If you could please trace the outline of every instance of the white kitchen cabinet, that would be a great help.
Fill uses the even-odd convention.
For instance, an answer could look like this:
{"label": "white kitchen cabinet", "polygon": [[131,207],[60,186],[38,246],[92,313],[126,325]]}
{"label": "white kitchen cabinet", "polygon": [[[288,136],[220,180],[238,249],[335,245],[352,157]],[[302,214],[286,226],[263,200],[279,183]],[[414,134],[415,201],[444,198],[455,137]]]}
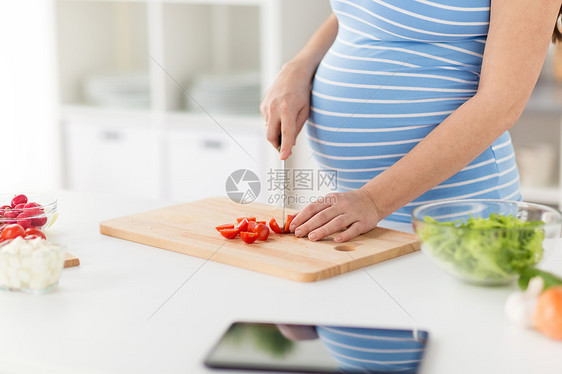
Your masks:
{"label": "white kitchen cabinet", "polygon": [[214,196],[225,196],[225,182],[231,173],[238,169],[248,169],[258,173],[263,166],[263,161],[260,156],[265,145],[262,137],[257,134],[238,132],[229,132],[235,140],[220,130],[171,130],[166,133],[166,164],[170,178],[167,184],[169,198],[175,201],[185,201]]}
{"label": "white kitchen cabinet", "polygon": [[[194,199],[212,195],[225,195],[224,182],[231,169],[239,167],[260,169],[260,178],[268,166],[278,167],[271,148],[265,140],[263,121],[257,111],[247,117],[234,115],[215,121],[217,113],[188,113],[185,104],[190,82],[202,72],[258,71],[262,95],[268,88],[282,65],[296,53],[331,13],[329,0],[239,0],[53,0],[56,5],[56,20],[60,97],[60,122],[66,136],[65,158],[67,188],[95,190],[101,192],[122,192],[178,200]],[[99,107],[88,104],[82,91],[86,79],[90,76],[106,72],[139,72],[148,75],[150,82],[150,103],[147,107],[132,109]],[[260,165],[239,150],[223,130],[221,125],[251,153],[256,151]],[[230,126],[234,121],[243,125]]]}
{"label": "white kitchen cabinet", "polygon": [[110,191],[125,195],[153,198],[160,196],[160,185],[162,181],[160,173],[158,131],[138,123],[134,125],[128,126],[110,122],[102,123],[77,122],[67,122],[64,127],[65,142],[67,186],[72,189],[96,192],[106,192]]}

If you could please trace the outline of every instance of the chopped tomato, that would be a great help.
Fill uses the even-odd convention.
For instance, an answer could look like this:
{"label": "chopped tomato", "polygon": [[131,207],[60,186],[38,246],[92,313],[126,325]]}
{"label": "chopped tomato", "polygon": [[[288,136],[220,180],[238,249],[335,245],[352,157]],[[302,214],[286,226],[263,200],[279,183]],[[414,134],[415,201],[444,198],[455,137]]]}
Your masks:
{"label": "chopped tomato", "polygon": [[233,239],[237,237],[241,230],[232,228],[233,229],[224,229],[219,231],[223,237],[224,237],[227,239]]}
{"label": "chopped tomato", "polygon": [[276,218],[272,218],[269,222],[269,226],[273,232],[280,234],[284,233],[283,232],[283,231],[278,224],[275,219]]}
{"label": "chopped tomato", "polygon": [[45,240],[46,238],[45,234],[40,230],[36,228],[27,228],[25,231],[24,235],[24,239],[33,239],[39,237]]}
{"label": "chopped tomato", "polygon": [[250,244],[254,243],[257,239],[258,238],[258,234],[257,233],[249,232],[240,232],[240,237],[245,243]]}
{"label": "chopped tomato", "polygon": [[216,226],[216,229],[220,232],[221,230],[228,229],[232,229],[234,228],[234,224],[224,224],[222,225]]}
{"label": "chopped tomato", "polygon": [[296,215],[287,215],[287,217],[284,228],[284,233],[289,233],[291,232],[289,228],[292,221]]}
{"label": "chopped tomato", "polygon": [[236,219],[238,224],[239,223],[243,221],[241,220],[247,219],[245,220],[252,221],[256,221],[256,217],[240,217]]}
{"label": "chopped tomato", "polygon": [[256,223],[261,224],[267,225],[267,221],[263,220],[259,220],[261,221],[256,221]]}
{"label": "chopped tomato", "polygon": [[256,222],[257,221],[249,221],[247,229],[247,231],[254,232],[256,232],[256,229],[258,225]]}
{"label": "chopped tomato", "polygon": [[239,223],[237,227],[240,231],[247,231],[249,222],[247,218],[243,218]]}
{"label": "chopped tomato", "polygon": [[264,224],[258,224],[255,230],[255,234],[256,232],[258,236],[258,239],[263,241],[267,240],[270,231],[268,227]]}

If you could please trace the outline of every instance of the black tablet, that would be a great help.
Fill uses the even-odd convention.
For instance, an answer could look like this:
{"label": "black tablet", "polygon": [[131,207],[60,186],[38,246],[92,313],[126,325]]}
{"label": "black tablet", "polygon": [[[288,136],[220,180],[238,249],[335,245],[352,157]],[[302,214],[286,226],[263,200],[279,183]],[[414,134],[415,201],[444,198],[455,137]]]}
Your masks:
{"label": "black tablet", "polygon": [[232,324],[206,358],[205,363],[207,367],[219,369],[309,373],[417,373],[428,341],[429,332],[420,330],[371,328],[294,324],[238,322]]}

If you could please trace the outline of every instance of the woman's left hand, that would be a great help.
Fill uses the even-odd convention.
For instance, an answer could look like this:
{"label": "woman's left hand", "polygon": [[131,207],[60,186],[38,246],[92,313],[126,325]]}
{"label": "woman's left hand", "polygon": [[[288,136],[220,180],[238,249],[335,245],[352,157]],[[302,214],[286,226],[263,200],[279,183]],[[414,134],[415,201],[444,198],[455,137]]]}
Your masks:
{"label": "woman's left hand", "polygon": [[360,189],[359,190],[340,193],[335,193],[329,194],[317,201],[308,205],[296,215],[291,224],[289,229],[298,237],[308,236],[309,240],[315,241],[320,240],[339,231],[345,230],[334,237],[334,241],[339,242],[344,242],[349,240],[376,227],[381,218],[375,203],[367,191]]}

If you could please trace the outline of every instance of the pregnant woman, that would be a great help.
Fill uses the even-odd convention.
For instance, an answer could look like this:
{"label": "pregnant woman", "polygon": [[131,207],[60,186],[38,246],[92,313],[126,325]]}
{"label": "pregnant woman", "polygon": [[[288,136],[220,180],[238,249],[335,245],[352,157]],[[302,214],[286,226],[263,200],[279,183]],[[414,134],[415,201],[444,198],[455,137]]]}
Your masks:
{"label": "pregnant woman", "polygon": [[343,230],[334,237],[334,241],[342,242],[373,229],[382,218],[408,222],[412,208],[425,203],[445,199],[486,198],[520,200],[518,171],[508,130],[518,119],[536,83],[551,40],[562,39],[557,23],[562,9],[560,0],[331,0],[333,14],[315,34],[299,54],[284,66],[262,102],[261,110],[268,126],[267,138],[276,147],[282,133],[281,159],[289,157],[297,136],[305,124],[312,149],[321,167],[336,170],[340,191],[305,207],[293,220],[290,228],[296,235],[318,240]]}

